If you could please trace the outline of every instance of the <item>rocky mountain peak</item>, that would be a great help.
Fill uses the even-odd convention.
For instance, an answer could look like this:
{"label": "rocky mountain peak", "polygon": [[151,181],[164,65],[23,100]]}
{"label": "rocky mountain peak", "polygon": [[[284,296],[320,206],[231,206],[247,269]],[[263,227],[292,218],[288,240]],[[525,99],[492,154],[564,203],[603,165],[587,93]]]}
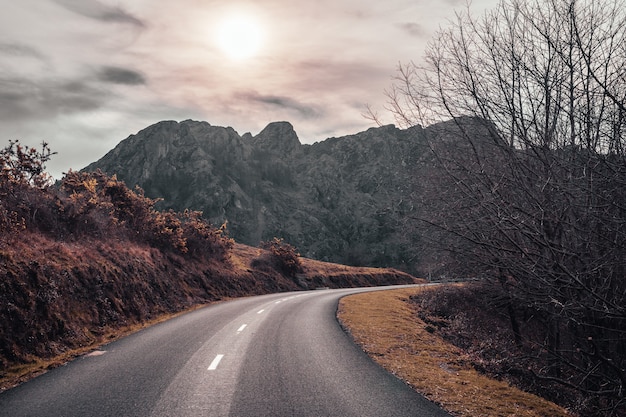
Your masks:
{"label": "rocky mountain peak", "polygon": [[252,142],[257,148],[283,155],[290,154],[300,149],[301,144],[297,135],[291,123],[283,121],[279,122],[273,122],[269,124],[257,135],[252,138]]}

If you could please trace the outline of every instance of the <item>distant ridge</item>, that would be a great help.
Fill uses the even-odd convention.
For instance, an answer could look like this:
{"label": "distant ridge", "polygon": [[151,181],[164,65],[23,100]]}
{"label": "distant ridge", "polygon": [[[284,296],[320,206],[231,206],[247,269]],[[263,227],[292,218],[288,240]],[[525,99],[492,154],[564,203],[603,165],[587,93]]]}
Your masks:
{"label": "distant ridge", "polygon": [[205,217],[215,224],[227,221],[231,236],[240,242],[254,246],[277,235],[297,247],[303,255],[310,258],[352,265],[396,267],[414,274],[425,272],[421,255],[424,244],[417,220],[421,207],[420,188],[427,165],[424,161],[428,157],[427,134],[439,135],[448,125],[437,125],[424,129],[418,126],[404,130],[389,125],[338,138],[330,138],[312,145],[302,145],[292,125],[287,122],[272,122],[256,136],[238,134],[233,128],[214,126],[206,122],[186,120],[181,122],[165,121],[154,124],[125,139],[102,158],[86,167],[86,172],[100,169],[121,179],[130,187],[140,185],[149,197],[163,199],[162,207],[180,210],[187,208],[203,211]]}

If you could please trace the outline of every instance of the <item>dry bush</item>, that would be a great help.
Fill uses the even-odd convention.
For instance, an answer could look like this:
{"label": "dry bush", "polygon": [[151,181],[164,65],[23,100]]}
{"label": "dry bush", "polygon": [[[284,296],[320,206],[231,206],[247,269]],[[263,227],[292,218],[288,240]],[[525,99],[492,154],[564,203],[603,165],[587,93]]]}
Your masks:
{"label": "dry bush", "polygon": [[91,173],[69,171],[61,182],[61,192],[59,206],[60,213],[71,234],[99,236],[115,228],[123,228],[130,232],[132,237],[139,235],[145,231],[145,227],[149,220],[155,201],[144,197],[141,192],[134,192],[130,190],[114,176],[110,177],[99,171]]}
{"label": "dry bush", "polygon": [[61,211],[64,215],[67,223],[74,232],[96,236],[113,231],[119,235],[123,230],[127,237],[139,242],[144,242],[163,250],[173,250],[180,253],[190,252],[195,256],[213,256],[223,260],[232,246],[232,241],[227,237],[226,226],[217,228],[201,218],[201,212],[187,210],[182,213],[171,211],[157,211],[154,207],[158,200],[146,197],[142,189],[138,187],[132,190],[114,176],[110,177],[100,171],[91,173],[79,172],[70,172],[64,177],[61,189],[66,195],[61,204]]}
{"label": "dry bush", "polygon": [[21,231],[25,229],[25,219],[19,215],[16,211],[8,209],[3,202],[0,201],[0,236],[6,237],[15,236]]}
{"label": "dry bush", "polygon": [[288,276],[293,277],[302,270],[300,255],[295,247],[287,243],[281,238],[274,237],[272,240],[261,242],[260,246],[268,251],[269,253],[271,263],[274,267]]}
{"label": "dry bush", "polygon": [[9,141],[8,145],[0,151],[0,235],[5,240],[14,239],[20,231],[25,229],[29,225],[41,225],[47,223],[40,221],[41,217],[47,220],[50,204],[47,191],[51,183],[51,178],[45,171],[45,164],[53,154],[46,143],[42,143],[42,151],[27,146],[23,146],[17,141]]}
{"label": "dry bush", "polygon": [[9,141],[8,145],[0,151],[0,184],[5,192],[7,188],[16,186],[29,185],[42,190],[51,184],[51,177],[45,171],[45,164],[55,153],[51,151],[47,143],[42,143],[42,150],[21,145],[18,141]]}
{"label": "dry bush", "polygon": [[198,211],[186,210],[182,213],[182,219],[183,235],[186,240],[187,249],[190,254],[196,256],[211,256],[220,260],[227,260],[229,251],[233,248],[234,240],[228,237],[227,224],[226,222],[218,228],[214,227],[201,217],[202,213]]}

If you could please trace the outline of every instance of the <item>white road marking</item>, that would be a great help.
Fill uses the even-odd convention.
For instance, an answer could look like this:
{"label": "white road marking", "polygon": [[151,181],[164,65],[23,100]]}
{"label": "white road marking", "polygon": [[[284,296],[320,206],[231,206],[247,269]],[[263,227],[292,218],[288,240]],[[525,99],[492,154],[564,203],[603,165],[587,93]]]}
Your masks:
{"label": "white road marking", "polygon": [[260,314],[264,312],[266,310],[262,309],[258,311],[257,314]]}
{"label": "white road marking", "polygon": [[274,303],[277,304],[281,303],[281,300],[277,301]]}
{"label": "white road marking", "polygon": [[239,333],[243,331],[246,327],[248,325],[244,324],[236,331]]}
{"label": "white road marking", "polygon": [[216,370],[220,362],[224,356],[223,354],[218,354],[212,362],[208,368],[208,370]]}
{"label": "white road marking", "polygon": [[88,357],[93,357],[103,355],[107,352],[106,351],[100,350],[95,350],[83,356]]}

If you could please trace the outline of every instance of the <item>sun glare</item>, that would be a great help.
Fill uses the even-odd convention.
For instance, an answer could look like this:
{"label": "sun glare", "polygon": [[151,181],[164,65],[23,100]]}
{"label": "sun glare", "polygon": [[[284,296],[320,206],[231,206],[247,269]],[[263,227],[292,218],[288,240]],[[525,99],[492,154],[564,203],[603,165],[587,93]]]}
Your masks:
{"label": "sun glare", "polygon": [[263,32],[261,26],[254,18],[246,16],[233,16],[223,20],[218,28],[217,37],[217,42],[220,49],[229,57],[236,60],[240,60],[253,57],[258,53],[262,45],[263,39]]}

